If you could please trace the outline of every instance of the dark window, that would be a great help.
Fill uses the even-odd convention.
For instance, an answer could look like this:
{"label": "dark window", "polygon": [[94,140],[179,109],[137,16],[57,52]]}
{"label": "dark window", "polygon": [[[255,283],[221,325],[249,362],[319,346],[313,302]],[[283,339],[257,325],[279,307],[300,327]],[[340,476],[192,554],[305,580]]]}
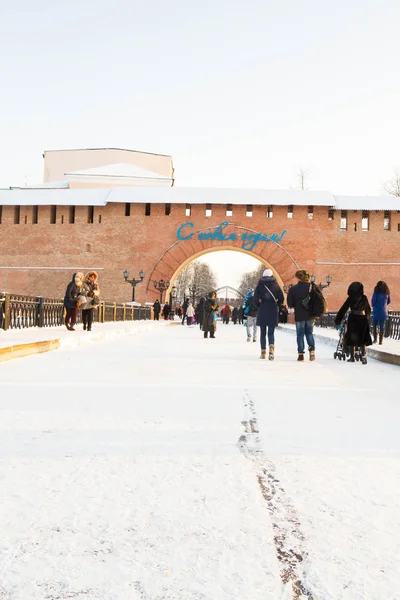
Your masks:
{"label": "dark window", "polygon": [[186,217],[190,217],[191,215],[191,206],[190,204],[186,204]]}
{"label": "dark window", "polygon": [[50,224],[56,224],[57,214],[57,207],[55,206],[51,206],[50,209]]}
{"label": "dark window", "polygon": [[398,223],[398,232],[400,232],[400,223]]}
{"label": "dark window", "polygon": [[226,216],[232,217],[231,216],[233,215],[232,204],[227,204],[226,209]]}
{"label": "dark window", "polygon": [[314,210],[313,206],[308,206],[308,219],[311,220],[313,219],[314,214]]}
{"label": "dark window", "polygon": [[86,244],[86,252],[91,252],[91,244]]}
{"label": "dark window", "polygon": [[125,216],[129,217],[131,213],[131,205],[130,203],[126,203],[125,206]]}
{"label": "dark window", "polygon": [[356,232],[357,230],[357,223],[354,223],[353,227],[353,231]]}
{"label": "dark window", "polygon": [[38,206],[33,206],[32,219],[32,223],[34,224],[38,224]]}
{"label": "dark window", "polygon": [[69,209],[69,222],[70,224],[74,224],[75,222],[75,206],[70,206]]}
{"label": "dark window", "polygon": [[88,222],[89,224],[93,224],[94,222],[94,206],[89,206],[88,209]]}
{"label": "dark window", "polygon": [[363,211],[362,216],[362,231],[368,231],[369,229],[369,214],[367,211]]}
{"label": "dark window", "polygon": [[0,206],[0,224],[2,224],[2,208],[4,207]]}
{"label": "dark window", "polygon": [[64,215],[62,215],[61,218],[61,224],[64,224]]}
{"label": "dark window", "polygon": [[165,203],[165,214],[166,216],[170,216],[171,212],[171,204],[167,203],[166,205]]}
{"label": "dark window", "polygon": [[24,223],[27,224],[28,222],[28,218],[26,214],[24,218]]}
{"label": "dark window", "polygon": [[347,211],[341,211],[341,215],[340,228],[342,231],[346,231],[347,229]]}
{"label": "dark window", "polygon": [[146,203],[145,206],[145,216],[150,216],[151,214],[151,205],[150,203]]}
{"label": "dark window", "polygon": [[390,231],[391,227],[390,211],[385,211],[384,214],[384,230],[389,231]]}
{"label": "dark window", "polygon": [[293,205],[289,205],[291,206],[288,206],[287,218],[292,219],[293,217]]}
{"label": "dark window", "polygon": [[269,207],[268,205],[267,212],[267,218],[273,218],[273,207],[271,204]]}
{"label": "dark window", "polygon": [[328,212],[328,220],[334,220],[334,211],[333,209],[329,209]]}
{"label": "dark window", "polygon": [[14,224],[20,224],[20,206],[15,206],[14,209]]}
{"label": "dark window", "polygon": [[212,205],[210,204],[206,204],[206,217],[211,217],[212,215]]}
{"label": "dark window", "polygon": [[248,217],[252,217],[253,213],[253,209],[252,205],[247,205],[246,212],[246,216]]}
{"label": "dark window", "polygon": [[102,221],[102,215],[100,214],[98,218],[98,221],[100,225]]}

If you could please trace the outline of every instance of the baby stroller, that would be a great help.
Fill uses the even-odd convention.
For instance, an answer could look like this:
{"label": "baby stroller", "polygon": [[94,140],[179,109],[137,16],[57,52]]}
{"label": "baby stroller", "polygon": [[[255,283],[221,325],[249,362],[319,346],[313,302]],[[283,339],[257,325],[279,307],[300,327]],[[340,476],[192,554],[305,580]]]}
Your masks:
{"label": "baby stroller", "polygon": [[[344,320],[338,329],[339,333],[339,338],[336,350],[334,353],[334,359],[346,361],[346,357],[350,363],[352,362],[351,351],[350,347],[344,345],[344,341],[347,330],[348,324],[348,316],[347,314]],[[354,360],[358,362],[360,361],[364,364],[366,364],[366,360],[367,359],[363,358],[362,352],[360,347],[355,347]]]}

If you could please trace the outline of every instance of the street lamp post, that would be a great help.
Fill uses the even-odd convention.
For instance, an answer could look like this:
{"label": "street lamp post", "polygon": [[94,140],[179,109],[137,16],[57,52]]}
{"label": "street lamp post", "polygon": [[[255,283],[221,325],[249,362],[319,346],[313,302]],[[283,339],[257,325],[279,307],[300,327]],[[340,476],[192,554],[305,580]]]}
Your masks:
{"label": "street lamp post", "polygon": [[166,282],[162,279],[158,281],[153,281],[154,288],[160,292],[160,302],[162,305],[162,296],[165,291],[169,288],[170,284],[170,282],[168,281]]}
{"label": "street lamp post", "polygon": [[[322,283],[317,284],[317,287],[321,290],[326,288],[329,287],[332,281],[332,276],[328,274],[326,277],[326,284],[322,284]],[[311,274],[310,279],[312,283],[315,283],[315,280],[316,278],[314,274]]]}
{"label": "street lamp post", "polygon": [[129,275],[129,272],[126,268],[123,273],[125,281],[126,282],[132,285],[132,302],[136,301],[135,300],[135,289],[136,285],[142,282],[145,276],[145,274],[143,270],[140,271],[139,275],[140,279],[128,279]]}

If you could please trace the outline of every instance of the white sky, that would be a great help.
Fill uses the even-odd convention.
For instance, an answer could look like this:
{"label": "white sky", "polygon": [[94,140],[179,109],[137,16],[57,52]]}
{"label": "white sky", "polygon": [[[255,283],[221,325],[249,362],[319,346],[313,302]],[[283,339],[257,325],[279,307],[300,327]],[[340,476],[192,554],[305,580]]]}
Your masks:
{"label": "white sky", "polygon": [[229,251],[225,250],[223,251],[211,252],[200,257],[199,261],[208,263],[215,273],[217,277],[218,288],[227,285],[236,288],[238,288],[242,274],[254,270],[260,265],[260,261],[249,255],[236,251]]}
{"label": "white sky", "polygon": [[340,194],[380,194],[384,183],[400,165],[400,80],[398,76],[400,4],[397,0],[337,0],[333,2],[286,0],[207,0],[199,4],[182,0],[139,2],[127,0],[70,0],[67,4],[45,0],[16,0],[3,4],[0,25],[0,69],[2,76],[0,123],[0,186],[19,185],[43,181],[43,151],[50,148],[119,147],[171,154],[175,162],[177,185],[197,186],[287,188],[296,185],[296,173],[300,165],[309,170],[308,187]]}

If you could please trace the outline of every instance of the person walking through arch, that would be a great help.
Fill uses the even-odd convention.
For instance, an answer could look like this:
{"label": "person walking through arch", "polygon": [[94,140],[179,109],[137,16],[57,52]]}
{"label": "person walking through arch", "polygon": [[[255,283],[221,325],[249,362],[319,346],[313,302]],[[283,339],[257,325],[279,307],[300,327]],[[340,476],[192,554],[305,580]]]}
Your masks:
{"label": "person walking through arch", "polygon": [[309,309],[304,306],[303,302],[309,294],[311,287],[310,277],[308,272],[304,270],[298,270],[294,276],[298,279],[298,283],[290,288],[287,297],[287,301],[288,307],[294,309],[295,315],[296,331],[297,337],[298,361],[304,361],[305,346],[304,341],[305,337],[307,341],[310,361],[315,361],[315,342],[313,332],[314,323]]}
{"label": "person walking through arch", "polygon": [[159,317],[161,312],[161,307],[160,303],[158,299],[157,298],[153,305],[154,316],[154,320],[159,321]]}
{"label": "person walking through arch", "polygon": [[199,302],[198,306],[196,308],[195,315],[196,319],[196,323],[198,323],[200,327],[200,329],[202,329],[204,317],[204,313],[205,299],[206,298],[202,297]]}
{"label": "person walking through arch", "polygon": [[225,324],[229,324],[229,321],[232,313],[230,305],[226,304],[223,309],[223,323]]}
{"label": "person walking through arch", "polygon": [[388,306],[391,302],[390,291],[387,284],[383,281],[379,281],[375,287],[371,302],[372,306],[373,332],[373,343],[376,344],[378,337],[378,327],[379,329],[379,345],[382,345],[384,336],[385,324],[389,317],[388,312]]}
{"label": "person walking through arch", "polygon": [[183,313],[182,320],[182,325],[184,325],[186,317],[187,317],[187,310],[189,302],[189,298],[185,298],[182,308],[182,315]]}
{"label": "person walking through arch", "polygon": [[164,320],[168,320],[171,308],[170,310],[170,305],[167,303],[165,303],[163,309],[162,313],[163,315]]}
{"label": "person walking through arch", "polygon": [[232,321],[234,325],[236,325],[238,320],[239,312],[239,310],[237,306],[235,306],[232,311]]}
{"label": "person walking through arch", "polygon": [[369,318],[371,314],[371,309],[367,298],[364,294],[364,289],[362,283],[358,282],[353,282],[348,289],[348,297],[338,312],[335,321],[335,325],[339,327],[348,311],[350,311],[347,323],[347,329],[344,338],[344,346],[350,348],[350,362],[355,362],[355,351],[358,346],[361,351],[361,359],[363,364],[367,364],[366,350],[366,346],[372,345],[372,341],[369,330]]}
{"label": "person walking through arch", "polygon": [[269,360],[274,360],[275,340],[275,329],[278,324],[279,316],[279,307],[284,301],[284,295],[271,270],[266,268],[256,288],[254,295],[254,305],[258,308],[257,317],[257,324],[260,328],[261,359],[266,359],[266,344],[267,330],[268,328]]}
{"label": "person walking through arch", "polygon": [[209,294],[204,307],[204,315],[203,326],[204,338],[208,338],[208,334],[210,333],[210,338],[215,338],[216,324],[216,320],[219,307],[216,300],[216,292],[212,290]]}
{"label": "person walking through arch", "polygon": [[253,342],[257,342],[257,316],[258,308],[255,303],[254,296],[254,291],[251,289],[249,289],[245,299],[244,306],[244,314],[246,318],[247,342],[250,342],[253,336]]}

